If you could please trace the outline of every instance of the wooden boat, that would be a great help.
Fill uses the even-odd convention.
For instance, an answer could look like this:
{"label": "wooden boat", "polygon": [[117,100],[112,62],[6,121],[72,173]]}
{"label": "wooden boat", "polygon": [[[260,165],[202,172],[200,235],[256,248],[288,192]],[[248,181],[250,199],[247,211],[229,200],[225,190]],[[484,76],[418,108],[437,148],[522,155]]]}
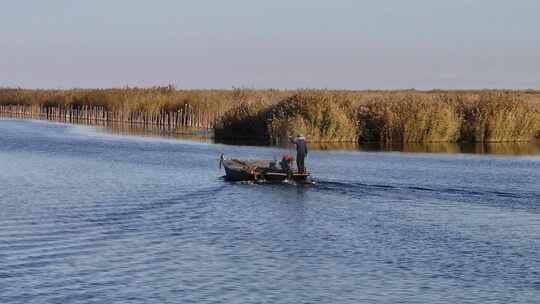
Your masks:
{"label": "wooden boat", "polygon": [[224,159],[222,155],[220,161],[220,165],[222,164],[225,170],[226,174],[225,178],[230,181],[263,181],[280,182],[288,180],[300,182],[305,181],[309,178],[310,174],[309,172],[300,172],[281,168],[275,161],[257,160]]}

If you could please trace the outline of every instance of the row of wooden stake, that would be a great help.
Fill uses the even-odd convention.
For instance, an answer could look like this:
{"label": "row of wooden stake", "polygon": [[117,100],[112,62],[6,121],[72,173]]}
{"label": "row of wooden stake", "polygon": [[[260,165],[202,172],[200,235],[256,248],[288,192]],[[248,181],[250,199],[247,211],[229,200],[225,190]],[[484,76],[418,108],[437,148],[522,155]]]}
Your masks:
{"label": "row of wooden stake", "polygon": [[207,115],[187,104],[175,111],[161,111],[157,112],[135,111],[110,111],[102,107],[98,107],[82,106],[78,107],[70,106],[58,106],[52,107],[36,105],[0,105],[0,114],[16,117],[38,118],[52,120],[67,122],[75,122],[100,124],[109,122],[114,123],[124,123],[135,124],[145,126],[156,126],[173,129],[178,128],[189,127],[207,129],[212,129],[218,117],[218,114]]}

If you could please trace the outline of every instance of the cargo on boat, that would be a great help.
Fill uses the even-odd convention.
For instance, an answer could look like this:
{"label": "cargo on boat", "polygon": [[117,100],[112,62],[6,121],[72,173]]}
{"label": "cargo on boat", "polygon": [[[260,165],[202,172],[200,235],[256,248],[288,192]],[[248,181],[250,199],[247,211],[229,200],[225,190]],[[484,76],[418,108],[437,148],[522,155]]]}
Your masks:
{"label": "cargo on boat", "polygon": [[230,181],[269,181],[273,182],[290,181],[305,181],[309,178],[310,174],[309,172],[302,172],[294,171],[290,161],[282,160],[279,164],[275,161],[259,160],[251,160],[227,159],[221,156],[220,161],[220,165],[222,164],[225,170],[226,174],[225,178]]}

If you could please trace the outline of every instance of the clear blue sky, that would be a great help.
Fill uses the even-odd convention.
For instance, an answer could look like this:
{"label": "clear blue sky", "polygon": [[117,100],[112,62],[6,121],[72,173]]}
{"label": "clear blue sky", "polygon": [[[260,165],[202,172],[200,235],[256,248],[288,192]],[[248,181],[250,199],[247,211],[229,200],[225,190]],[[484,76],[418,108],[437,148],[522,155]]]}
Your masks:
{"label": "clear blue sky", "polygon": [[146,86],[173,84],[181,88],[229,88],[233,87],[276,88],[396,89],[401,88],[540,88],[540,0],[440,0],[380,0],[376,1],[344,0],[230,0],[224,1],[140,0],[18,0],[3,1],[0,13],[0,86],[17,86],[35,88]]}

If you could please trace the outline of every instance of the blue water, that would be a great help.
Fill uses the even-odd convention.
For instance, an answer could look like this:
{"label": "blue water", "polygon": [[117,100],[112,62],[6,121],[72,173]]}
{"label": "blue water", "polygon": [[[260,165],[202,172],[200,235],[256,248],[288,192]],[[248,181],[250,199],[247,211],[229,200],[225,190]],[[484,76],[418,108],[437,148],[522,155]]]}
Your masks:
{"label": "blue water", "polygon": [[312,151],[307,161],[316,181],[316,185],[260,185],[225,182],[218,168],[218,154],[248,158],[272,158],[287,151],[276,148],[229,146],[188,141],[111,135],[89,127],[21,120],[0,119],[0,303],[471,303],[539,303],[540,292],[540,156],[521,157],[456,154],[415,154],[378,152]]}

